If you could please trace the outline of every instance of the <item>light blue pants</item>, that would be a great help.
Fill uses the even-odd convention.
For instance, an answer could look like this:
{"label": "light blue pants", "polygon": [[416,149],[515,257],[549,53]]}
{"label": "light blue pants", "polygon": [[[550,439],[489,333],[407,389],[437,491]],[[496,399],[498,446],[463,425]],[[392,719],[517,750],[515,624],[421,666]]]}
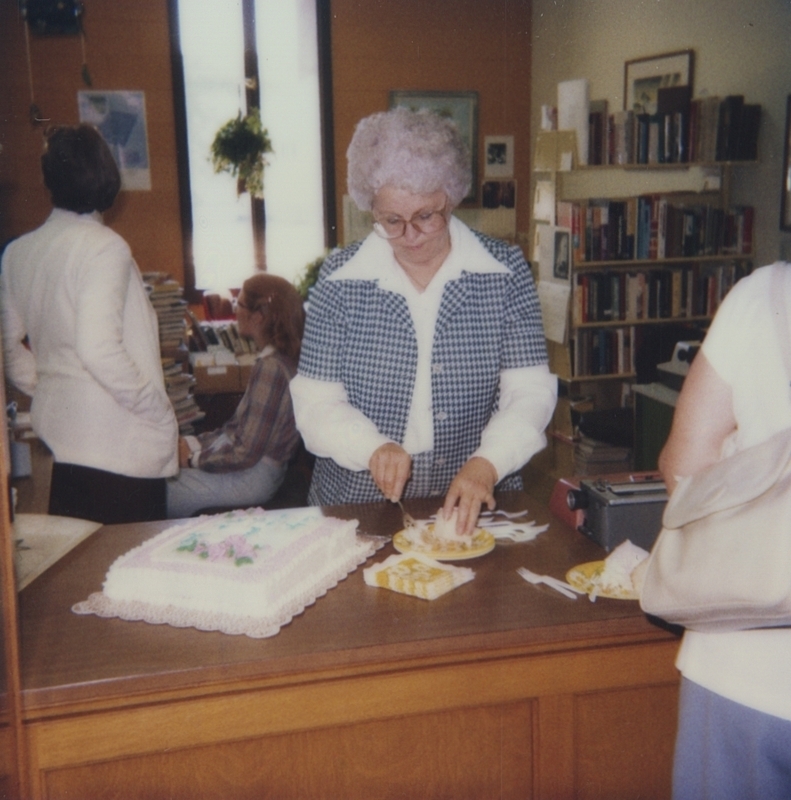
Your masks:
{"label": "light blue pants", "polygon": [[250,469],[220,473],[213,473],[191,468],[182,468],[177,476],[167,480],[167,508],[168,518],[186,518],[203,509],[222,507],[244,508],[261,506],[271,499],[283,482],[288,464],[279,464],[265,457]]}
{"label": "light blue pants", "polygon": [[680,701],[679,725],[675,753],[673,781],[673,800],[785,800],[791,796],[791,722],[750,708],[729,700],[686,679],[682,679]]}

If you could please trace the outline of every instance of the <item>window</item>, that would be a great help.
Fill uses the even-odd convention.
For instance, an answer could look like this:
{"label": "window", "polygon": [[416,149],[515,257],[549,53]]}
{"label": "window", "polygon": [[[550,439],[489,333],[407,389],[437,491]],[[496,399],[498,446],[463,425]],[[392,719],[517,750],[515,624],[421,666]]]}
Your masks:
{"label": "window", "polygon": [[[265,261],[267,270],[291,280],[325,251],[325,199],[330,189],[323,180],[317,3],[313,0],[173,0],[174,72],[183,75],[183,90],[178,85],[180,76],[175,73],[177,105],[183,96],[179,151],[185,150],[189,157],[181,167],[183,218],[188,256],[185,282],[188,296],[192,289],[219,291],[238,287],[255,271],[257,261],[254,243],[254,214],[265,214]],[[252,203],[249,194],[236,195],[236,183],[227,173],[215,174],[209,156],[211,143],[217,130],[240,111],[244,114],[256,94],[260,95],[260,113],[273,145],[264,174],[264,203]]]}

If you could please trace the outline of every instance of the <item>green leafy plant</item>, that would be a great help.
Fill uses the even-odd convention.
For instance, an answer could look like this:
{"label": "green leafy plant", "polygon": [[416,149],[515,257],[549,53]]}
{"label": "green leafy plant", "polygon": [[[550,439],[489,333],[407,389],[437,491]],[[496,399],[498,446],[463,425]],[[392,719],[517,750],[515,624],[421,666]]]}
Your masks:
{"label": "green leafy plant", "polygon": [[294,282],[295,287],[303,300],[307,300],[310,288],[316,283],[321,268],[326,258],[326,253],[307,265],[298,280]]}
{"label": "green leafy plant", "polygon": [[245,191],[256,197],[263,198],[263,182],[264,168],[268,163],[265,158],[265,154],[273,151],[267,130],[262,127],[259,109],[254,107],[244,117],[240,111],[236,118],[230,120],[219,129],[211,145],[211,160],[216,173],[227,172],[237,179],[237,195]]}

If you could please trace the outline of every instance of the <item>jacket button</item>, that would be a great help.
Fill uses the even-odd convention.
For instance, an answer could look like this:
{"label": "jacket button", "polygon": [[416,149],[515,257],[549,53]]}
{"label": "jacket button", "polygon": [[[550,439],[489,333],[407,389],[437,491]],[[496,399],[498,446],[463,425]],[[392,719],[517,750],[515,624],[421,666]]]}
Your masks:
{"label": "jacket button", "polygon": [[436,363],[432,365],[432,373],[435,374],[441,374],[443,371],[443,365],[438,363]]}
{"label": "jacket button", "polygon": [[441,411],[436,413],[436,420],[441,422],[446,420],[448,416],[447,412]]}

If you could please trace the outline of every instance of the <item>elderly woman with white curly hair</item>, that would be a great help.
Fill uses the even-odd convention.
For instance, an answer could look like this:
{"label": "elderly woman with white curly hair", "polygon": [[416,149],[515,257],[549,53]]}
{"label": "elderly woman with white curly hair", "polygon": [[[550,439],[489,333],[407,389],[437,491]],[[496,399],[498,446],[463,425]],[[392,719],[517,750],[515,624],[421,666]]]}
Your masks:
{"label": "elderly woman with white curly hair", "polygon": [[457,533],[464,536],[473,530],[482,505],[494,508],[494,489],[521,489],[520,468],[546,444],[544,432],[556,403],[557,381],[549,371],[539,303],[530,270],[519,248],[471,230],[451,213],[469,191],[471,177],[467,150],[454,122],[430,112],[399,108],[369,116],[358,124],[347,153],[349,193],[361,210],[373,212],[374,232],[365,239],[330,254],[311,293],[299,372],[291,385],[297,423],[307,448],[317,456],[310,493],[311,503],[330,504],[445,495],[442,512],[447,519],[458,507]]}

